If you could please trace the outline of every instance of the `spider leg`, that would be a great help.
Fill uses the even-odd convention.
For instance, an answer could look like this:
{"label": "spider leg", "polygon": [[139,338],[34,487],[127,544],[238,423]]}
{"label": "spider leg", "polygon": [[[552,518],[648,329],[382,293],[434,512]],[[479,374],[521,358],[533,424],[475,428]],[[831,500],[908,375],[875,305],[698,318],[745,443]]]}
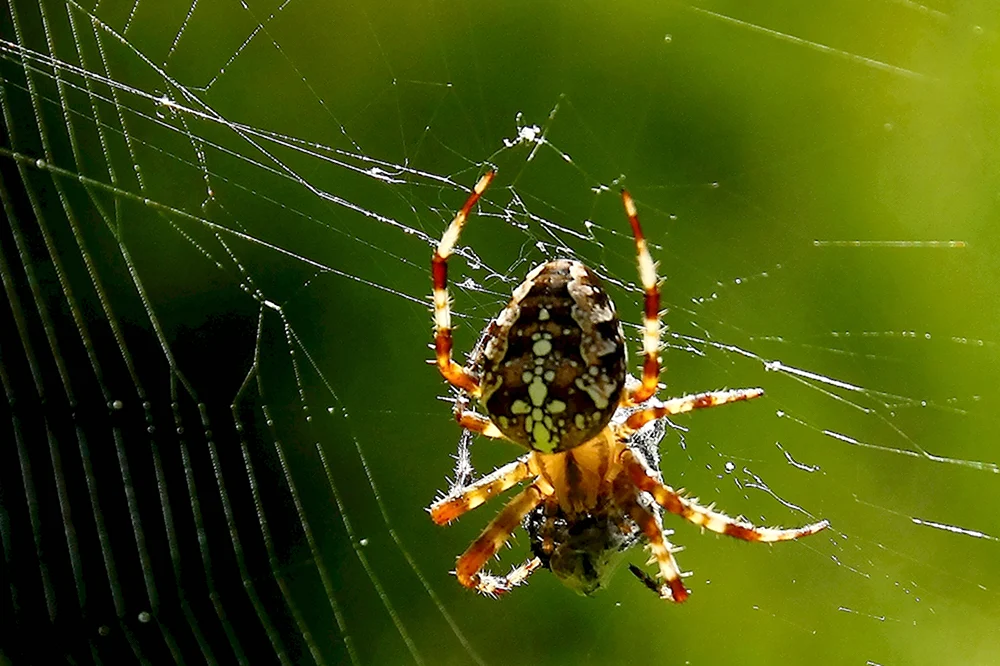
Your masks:
{"label": "spider leg", "polygon": [[621,459],[630,478],[637,488],[650,494],[658,504],[668,511],[681,517],[688,521],[711,531],[747,541],[762,542],[773,542],[793,540],[819,532],[829,526],[829,522],[825,520],[798,528],[786,529],[770,527],[756,527],[748,522],[732,518],[709,508],[703,507],[693,501],[682,496],[676,491],[663,484],[651,475],[645,465],[634,456],[631,451],[625,450]]}
{"label": "spider leg", "polygon": [[429,509],[433,521],[440,526],[446,524],[477,507],[532,475],[529,465],[530,452],[499,468],[470,485],[459,489],[434,502]]}
{"label": "spider leg", "polygon": [[626,436],[638,430],[650,421],[667,416],[684,413],[695,410],[761,397],[764,393],[763,389],[757,388],[748,388],[709,392],[679,397],[668,400],[659,405],[646,408],[635,412],[629,416],[619,429],[622,435]]}
{"label": "spider leg", "polygon": [[472,410],[456,411],[456,419],[462,427],[490,438],[502,438],[503,436],[498,427],[488,418]]}
{"label": "spider leg", "polygon": [[643,343],[644,360],[642,382],[638,387],[628,390],[625,397],[626,404],[638,404],[647,400],[656,393],[661,369],[661,361],[659,356],[660,336],[660,324],[659,317],[660,295],[655,265],[650,255],[641,229],[633,199],[626,190],[622,190],[623,201],[635,239],[639,269],[639,275],[645,293]]}
{"label": "spider leg", "polygon": [[463,394],[456,400],[453,413],[460,426],[464,428],[483,435],[490,438],[503,438],[501,431],[489,418],[478,413],[473,410],[468,408],[469,402],[467,394]]}
{"label": "spider leg", "polygon": [[494,176],[494,171],[489,171],[480,178],[472,192],[447,229],[437,247],[432,259],[433,294],[434,306],[436,363],[442,375],[449,383],[468,392],[474,396],[478,396],[480,391],[479,382],[474,376],[452,360],[452,335],[450,301],[447,286],[447,259],[451,254],[464,224],[471,210]]}
{"label": "spider leg", "polygon": [[508,503],[465,552],[457,559],[455,573],[461,585],[472,589],[476,589],[486,594],[490,594],[489,582],[484,582],[482,578],[497,580],[492,575],[480,573],[487,560],[494,555],[509,538],[515,529],[520,526],[524,517],[544,500],[542,490],[537,485],[531,484]]}
{"label": "spider leg", "polygon": [[689,591],[685,588],[681,579],[681,572],[673,556],[673,548],[664,534],[659,516],[640,504],[636,495],[636,489],[628,481],[627,477],[622,476],[615,480],[615,500],[619,507],[626,511],[640,528],[648,542],[659,569],[659,574],[665,583],[658,583],[635,566],[630,566],[630,570],[648,587],[658,593],[661,598],[679,603],[685,601],[689,595]]}
{"label": "spider leg", "polygon": [[542,565],[541,561],[538,557],[534,557],[512,569],[510,573],[505,576],[497,576],[481,571],[475,589],[487,596],[495,598],[511,590],[515,587],[525,583],[528,577]]}

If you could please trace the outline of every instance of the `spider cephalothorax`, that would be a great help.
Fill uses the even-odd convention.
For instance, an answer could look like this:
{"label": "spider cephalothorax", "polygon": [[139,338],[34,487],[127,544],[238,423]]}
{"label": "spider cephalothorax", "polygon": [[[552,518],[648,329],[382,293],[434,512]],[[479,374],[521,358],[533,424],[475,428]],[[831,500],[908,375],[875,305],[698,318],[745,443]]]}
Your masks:
{"label": "spider cephalothorax", "polygon": [[[585,512],[570,517],[558,505],[542,504],[525,517],[523,526],[528,536],[531,550],[543,567],[549,570],[565,585],[584,595],[590,595],[605,585],[621,561],[624,553],[642,539],[642,530],[623,508],[612,501],[605,501]],[[665,425],[662,419],[648,424],[629,438],[627,445],[635,455],[640,457],[650,470],[658,473],[659,467],[658,445],[665,433]],[[658,517],[662,510],[644,492],[636,498],[647,509]],[[614,421],[622,420],[630,410],[620,410]],[[644,584],[649,580],[648,576],[639,575]],[[638,383],[629,375],[629,382]]]}
{"label": "spider cephalothorax", "polygon": [[[667,416],[761,396],[762,389],[741,389],[689,395],[662,402],[655,398],[659,375],[659,293],[654,264],[648,252],[632,198],[623,190],[623,200],[636,243],[640,277],[645,294],[642,379],[628,384],[624,336],[613,304],[593,272],[580,262],[566,259],[548,262],[531,271],[501,313],[488,325],[465,369],[452,361],[452,340],[446,264],[470,211],[495,174],[486,173],[446,231],[432,259],[436,362],[443,377],[463,393],[456,403],[456,418],[463,427],[491,438],[505,438],[528,448],[529,452],[470,485],[456,488],[430,506],[433,521],[443,525],[529,478],[532,482],[509,502],[456,563],[455,573],[462,584],[492,596],[506,592],[540,567],[549,568],[565,582],[587,595],[600,587],[615,555],[644,538],[658,564],[660,584],[634,566],[631,570],[663,598],[681,602],[689,596],[661,525],[660,507],[706,529],[750,541],[787,541],[818,532],[829,524],[823,521],[797,529],[760,528],[701,506],[661,482],[655,459],[635,435],[648,423]],[[530,534],[534,556],[505,576],[494,576],[481,569],[522,522]],[[489,417],[468,409],[469,396],[482,405]]]}

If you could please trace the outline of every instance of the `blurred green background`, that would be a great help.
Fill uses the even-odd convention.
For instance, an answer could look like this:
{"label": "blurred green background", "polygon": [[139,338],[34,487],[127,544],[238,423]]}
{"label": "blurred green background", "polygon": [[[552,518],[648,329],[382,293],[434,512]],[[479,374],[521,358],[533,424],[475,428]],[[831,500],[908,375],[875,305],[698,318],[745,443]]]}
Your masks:
{"label": "blurred green background", "polygon": [[[5,308],[0,326],[10,419],[3,452],[6,651],[15,664],[47,653],[79,662],[112,660],[397,664],[786,663],[1000,663],[998,386],[1000,326],[1000,20],[993,2],[838,2],[572,3],[102,2],[4,1],[2,40]],[[661,445],[664,480],[758,523],[793,525],[826,517],[833,529],[800,543],[756,546],[720,538],[668,517],[693,596],[683,607],[660,602],[624,570],[595,598],[579,598],[544,571],[500,602],[467,593],[447,572],[501,504],[483,507],[448,529],[434,527],[424,510],[451,474],[459,432],[430,358],[429,260],[433,244],[487,165],[500,169],[450,264],[461,354],[531,266],[550,258],[574,255],[602,272],[626,322],[641,322],[634,251],[617,189],[630,188],[664,279],[666,394],[762,385],[764,400],[677,419]],[[479,441],[472,447],[475,466],[485,472],[519,454],[513,444]],[[523,560],[528,541],[521,535],[498,569]],[[40,627],[57,639],[38,645],[17,634]],[[514,142],[520,129],[538,126],[541,141]],[[99,395],[122,400],[121,414],[101,407]],[[65,386],[94,410],[73,409]],[[792,371],[766,371],[778,359]]]}

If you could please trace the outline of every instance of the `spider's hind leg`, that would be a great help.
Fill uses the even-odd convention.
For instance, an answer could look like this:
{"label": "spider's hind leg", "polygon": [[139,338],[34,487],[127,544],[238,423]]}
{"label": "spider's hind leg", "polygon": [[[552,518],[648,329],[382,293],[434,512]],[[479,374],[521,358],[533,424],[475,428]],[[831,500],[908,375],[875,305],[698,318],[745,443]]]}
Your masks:
{"label": "spider's hind leg", "polygon": [[628,389],[625,395],[625,404],[639,404],[647,400],[656,393],[661,369],[661,360],[659,355],[660,337],[660,321],[659,316],[660,294],[655,264],[650,255],[640,225],[634,201],[626,190],[622,190],[622,198],[635,240],[640,277],[645,295],[644,300],[643,352],[644,358],[642,381],[639,386]]}
{"label": "spider's hind leg", "polygon": [[473,432],[478,433],[490,438],[502,438],[503,435],[497,426],[487,417],[469,408],[469,399],[468,394],[462,393],[456,401],[453,412],[456,421],[464,428]]}
{"label": "spider's hind leg", "polygon": [[451,254],[466,220],[473,207],[494,176],[494,171],[489,171],[480,178],[463,206],[449,225],[437,247],[432,259],[433,294],[434,308],[436,363],[442,375],[449,383],[478,397],[480,389],[478,380],[466,370],[452,360],[452,334],[450,300],[447,285],[447,259]]}

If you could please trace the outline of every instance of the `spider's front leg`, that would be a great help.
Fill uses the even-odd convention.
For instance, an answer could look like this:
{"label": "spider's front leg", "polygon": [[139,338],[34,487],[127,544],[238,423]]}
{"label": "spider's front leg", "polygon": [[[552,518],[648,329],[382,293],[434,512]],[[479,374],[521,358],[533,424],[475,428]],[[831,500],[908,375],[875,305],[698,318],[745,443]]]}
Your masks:
{"label": "spider's front leg", "polygon": [[526,582],[527,578],[542,565],[541,561],[538,557],[534,557],[515,567],[505,576],[498,576],[481,571],[478,574],[478,582],[475,586],[476,590],[487,596],[495,598]]}
{"label": "spider's front leg", "polygon": [[666,538],[659,517],[638,501],[635,488],[626,476],[622,475],[614,483],[615,501],[621,509],[625,510],[640,528],[649,544],[650,549],[658,565],[660,577],[665,583],[658,583],[638,568],[630,565],[630,570],[648,587],[654,591],[663,599],[681,603],[687,599],[689,592],[683,584],[680,570],[673,556],[673,547]]}
{"label": "spider's front leg", "polygon": [[532,560],[517,568],[507,577],[498,577],[482,571],[484,565],[510,537],[514,530],[520,526],[525,516],[539,505],[544,499],[543,492],[535,483],[526,488],[507,504],[466,551],[457,559],[455,573],[460,583],[464,586],[492,596],[507,591],[510,587],[523,581],[540,563],[534,565]]}
{"label": "spider's front leg", "polygon": [[499,468],[465,488],[461,488],[434,502],[429,509],[433,521],[439,525],[447,524],[524,480],[533,475],[529,462],[531,454],[529,453]]}
{"label": "spider's front leg", "polygon": [[762,542],[776,542],[793,540],[819,532],[829,526],[829,522],[824,520],[798,528],[787,529],[768,527],[757,527],[748,522],[735,519],[700,505],[682,496],[676,491],[652,476],[646,466],[627,449],[622,454],[621,461],[633,483],[637,488],[650,494],[658,504],[668,511],[681,517],[688,521],[711,531],[747,541]]}
{"label": "spider's front leg", "polygon": [[480,392],[479,380],[452,360],[452,332],[450,306],[450,299],[447,287],[447,259],[451,254],[466,220],[473,207],[494,176],[494,171],[489,171],[480,178],[467,200],[450,224],[438,245],[432,259],[433,295],[434,307],[436,363],[443,377],[451,384],[477,397]]}

